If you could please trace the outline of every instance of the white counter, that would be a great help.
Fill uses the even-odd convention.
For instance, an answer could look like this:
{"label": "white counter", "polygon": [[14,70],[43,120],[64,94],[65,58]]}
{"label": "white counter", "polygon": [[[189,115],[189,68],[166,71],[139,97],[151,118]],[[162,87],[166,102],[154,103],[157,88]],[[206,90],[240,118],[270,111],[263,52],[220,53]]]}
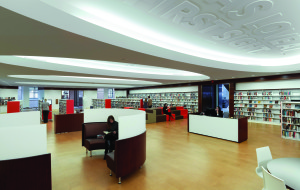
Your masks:
{"label": "white counter", "polygon": [[224,118],[214,117],[199,115],[195,115],[189,114],[189,119],[188,132],[214,137],[231,141],[238,142],[242,142],[248,139],[248,133],[247,118],[234,119]]}

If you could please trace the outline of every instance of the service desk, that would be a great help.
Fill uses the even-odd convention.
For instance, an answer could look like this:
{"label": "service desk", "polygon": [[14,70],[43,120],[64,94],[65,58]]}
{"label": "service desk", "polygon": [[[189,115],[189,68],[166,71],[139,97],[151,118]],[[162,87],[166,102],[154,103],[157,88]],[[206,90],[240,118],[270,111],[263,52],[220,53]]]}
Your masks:
{"label": "service desk", "polygon": [[54,122],[55,130],[55,134],[60,133],[67,132],[80,131],[82,130],[82,126],[84,119],[84,114],[82,113],[79,113],[75,114],[62,114],[54,115]]}
{"label": "service desk", "polygon": [[223,139],[240,143],[241,142],[246,141],[248,138],[248,123],[247,118],[232,119],[226,118],[212,117],[208,116],[198,115],[189,114],[188,121],[188,132],[194,133],[207,136]]}

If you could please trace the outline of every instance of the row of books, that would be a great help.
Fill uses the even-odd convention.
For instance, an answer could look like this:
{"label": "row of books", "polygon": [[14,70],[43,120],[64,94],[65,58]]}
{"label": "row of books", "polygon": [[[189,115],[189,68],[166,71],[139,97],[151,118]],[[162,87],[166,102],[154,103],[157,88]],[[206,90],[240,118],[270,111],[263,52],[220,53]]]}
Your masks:
{"label": "row of books", "polygon": [[292,116],[296,117],[300,116],[300,114],[299,116],[300,112],[298,111],[284,110],[283,111],[283,116]]}
{"label": "row of books", "polygon": [[293,125],[289,124],[282,124],[282,130],[291,131],[296,131],[300,132],[300,126]]}
{"label": "row of books", "polygon": [[283,130],[282,132],[282,136],[285,137],[297,139],[300,139],[300,136],[298,132],[294,132],[288,131]]}
{"label": "row of books", "polygon": [[284,117],[282,119],[283,122],[292,124],[296,124],[300,125],[300,118],[292,118],[288,117],[290,118]]}

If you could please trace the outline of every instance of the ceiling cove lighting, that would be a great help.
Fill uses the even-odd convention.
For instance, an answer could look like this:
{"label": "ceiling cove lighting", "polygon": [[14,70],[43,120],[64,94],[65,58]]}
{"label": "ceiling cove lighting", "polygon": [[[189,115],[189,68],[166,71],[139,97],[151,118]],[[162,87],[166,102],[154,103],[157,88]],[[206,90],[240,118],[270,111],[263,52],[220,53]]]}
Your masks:
{"label": "ceiling cove lighting", "polygon": [[8,77],[17,78],[27,79],[38,80],[43,80],[60,81],[73,82],[92,83],[97,83],[116,84],[121,84],[140,85],[160,85],[163,83],[149,81],[137,80],[125,79],[111,78],[91,77],[68,76],[48,75],[8,75]]}
{"label": "ceiling cove lighting", "polygon": [[201,74],[185,71],[173,69],[171,69],[159,67],[140,65],[126,63],[112,62],[105,61],[91,60],[81,59],[65,58],[51,57],[29,56],[15,56],[21,58],[41,61],[49,63],[53,63],[57,64],[73,66],[104,70],[113,71],[127,72],[134,73],[148,74],[161,75],[169,75],[190,76],[201,76]]}
{"label": "ceiling cove lighting", "polygon": [[[247,56],[242,56],[229,53],[224,53],[220,51],[216,51],[211,48],[203,47],[198,43],[186,42],[184,39],[176,38],[169,33],[165,33],[157,27],[150,27],[140,22],[138,19],[134,20],[128,20],[133,18],[131,17],[126,17],[126,14],[117,11],[117,5],[114,10],[112,4],[113,0],[108,3],[102,2],[98,4],[88,1],[78,1],[76,0],[63,2],[65,6],[61,6],[56,0],[49,2],[44,1],[44,2],[78,18],[90,23],[112,31],[134,39],[166,49],[188,55],[222,62],[244,65],[276,66],[299,64],[300,55],[292,56],[285,58],[259,58]],[[148,15],[139,15],[138,17],[142,16],[146,17]],[[243,44],[247,42],[239,42]],[[136,13],[140,13],[137,10]]]}
{"label": "ceiling cove lighting", "polygon": [[70,86],[74,87],[73,86],[85,88],[88,87],[92,87],[99,88],[103,87],[120,88],[132,88],[137,86],[125,85],[121,85],[103,84],[97,84],[79,83],[68,83],[50,82],[14,82],[17,84],[23,85],[44,86],[65,86],[63,87]]}

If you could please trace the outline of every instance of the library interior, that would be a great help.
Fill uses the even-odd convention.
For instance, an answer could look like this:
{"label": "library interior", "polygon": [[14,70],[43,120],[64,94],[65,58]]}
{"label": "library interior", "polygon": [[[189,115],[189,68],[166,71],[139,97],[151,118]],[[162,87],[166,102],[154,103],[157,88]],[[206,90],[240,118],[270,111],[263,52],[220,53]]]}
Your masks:
{"label": "library interior", "polygon": [[45,0],[11,1],[0,0],[0,107],[0,190],[24,189],[44,190],[117,189],[212,189],[227,189],[300,190],[300,20],[296,19],[299,11],[300,1],[250,0],[235,1],[231,0],[111,0],[107,1],[77,0]]}

